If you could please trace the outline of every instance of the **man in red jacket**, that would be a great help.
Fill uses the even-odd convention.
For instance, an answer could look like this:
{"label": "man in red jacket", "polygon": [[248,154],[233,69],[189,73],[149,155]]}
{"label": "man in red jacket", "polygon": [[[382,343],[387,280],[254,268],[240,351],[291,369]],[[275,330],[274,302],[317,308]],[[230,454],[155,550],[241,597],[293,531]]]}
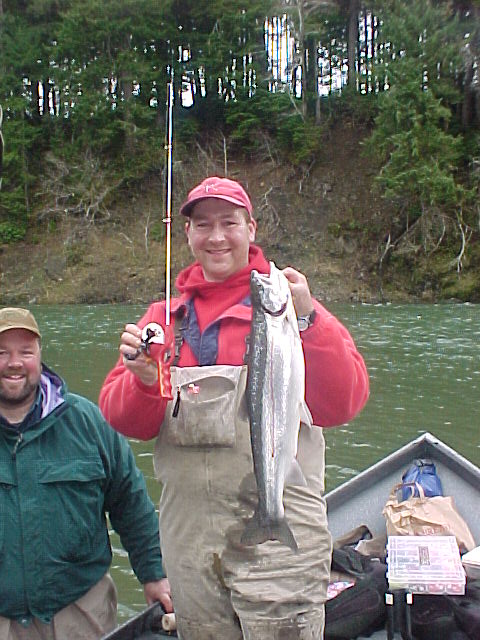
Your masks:
{"label": "man in red jacket", "polygon": [[250,198],[239,182],[212,176],[191,190],[180,211],[186,218],[186,234],[195,262],[180,273],[175,284],[181,295],[171,301],[171,310],[180,334],[180,348],[172,370],[173,401],[169,401],[159,394],[156,365],[141,351],[142,328],[151,321],[165,326],[165,302],[153,303],[138,324],[127,324],[121,337],[119,362],[108,375],[100,393],[100,406],[108,421],[123,434],[140,439],[156,438],[154,463],[157,476],[163,487],[159,511],[162,548],[180,635],[185,640],[237,640],[322,639],[325,603],[329,572],[331,547],[324,498],[324,442],[322,428],[349,422],[365,405],[369,386],[364,362],[346,328],[311,295],[305,276],[289,266],[282,271],[289,283],[303,345],[306,369],[305,398],[315,426],[301,424],[297,458],[306,480],[306,486],[284,487],[285,512],[299,547],[296,553],[276,540],[250,547],[240,543],[245,521],[252,514],[256,499],[248,418],[245,402],[246,377],[245,352],[251,324],[250,274],[253,269],[268,275],[271,266],[255,243],[256,224]]}

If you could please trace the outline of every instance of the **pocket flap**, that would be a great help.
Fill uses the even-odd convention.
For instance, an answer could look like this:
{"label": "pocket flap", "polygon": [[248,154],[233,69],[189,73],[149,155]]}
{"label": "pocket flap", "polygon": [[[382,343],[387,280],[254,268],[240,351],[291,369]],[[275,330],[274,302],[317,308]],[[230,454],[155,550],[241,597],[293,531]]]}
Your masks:
{"label": "pocket flap", "polygon": [[17,484],[12,468],[8,465],[0,465],[0,485],[9,486],[16,486]]}
{"label": "pocket flap", "polygon": [[83,482],[87,482],[106,478],[105,470],[99,458],[91,458],[93,459],[77,460],[45,461],[39,469],[39,483],[66,482],[72,481]]}
{"label": "pocket flap", "polygon": [[235,381],[225,376],[207,376],[205,377],[196,379],[182,385],[181,390],[182,394],[186,394],[187,398],[194,402],[197,401],[206,401],[213,400],[222,396],[226,393],[228,393],[235,389]]}

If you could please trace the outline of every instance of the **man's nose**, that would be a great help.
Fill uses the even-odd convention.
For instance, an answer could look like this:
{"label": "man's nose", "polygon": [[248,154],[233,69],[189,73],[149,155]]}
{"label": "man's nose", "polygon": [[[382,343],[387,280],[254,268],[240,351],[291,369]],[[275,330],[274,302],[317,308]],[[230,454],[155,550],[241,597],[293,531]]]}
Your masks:
{"label": "man's nose", "polygon": [[7,361],[7,366],[10,368],[18,368],[22,367],[22,360],[19,354],[15,353],[16,352],[12,352],[8,354]]}
{"label": "man's nose", "polygon": [[223,240],[224,236],[225,238],[225,233],[223,227],[219,224],[215,224],[212,229],[212,231],[210,235],[210,238],[218,241],[219,240]]}

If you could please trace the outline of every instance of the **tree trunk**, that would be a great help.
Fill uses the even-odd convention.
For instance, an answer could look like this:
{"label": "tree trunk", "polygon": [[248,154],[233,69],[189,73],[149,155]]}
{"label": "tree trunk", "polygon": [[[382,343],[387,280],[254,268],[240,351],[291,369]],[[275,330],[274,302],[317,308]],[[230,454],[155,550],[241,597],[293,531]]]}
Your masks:
{"label": "tree trunk", "polygon": [[360,0],[350,0],[348,15],[348,40],[347,44],[348,58],[348,87],[355,89],[356,87],[356,63],[357,55],[358,33],[358,16],[360,9]]}
{"label": "tree trunk", "polygon": [[[2,130],[1,130],[3,119],[3,109],[0,103],[0,190],[2,185],[2,176],[4,142],[3,137]],[[2,40],[3,20],[3,0],[0,0],[0,49],[1,47]],[[4,71],[5,70],[1,69],[0,71],[3,75]]]}
{"label": "tree trunk", "polygon": [[480,122],[480,88],[475,77],[475,72],[478,68],[480,64],[480,7],[470,6],[472,31],[470,47],[466,52],[464,60],[465,68],[465,74],[463,83],[464,87],[462,110],[462,123],[464,130]]}
{"label": "tree trunk", "polygon": [[316,99],[314,104],[313,99],[314,96],[318,97],[317,76],[317,43],[316,39],[312,34],[307,37],[304,55],[306,59],[306,73],[305,94],[306,114],[307,116],[314,107],[316,111]]}
{"label": "tree trunk", "polygon": [[0,105],[0,191],[1,189],[2,184],[3,166],[3,157],[4,143],[3,136],[1,128],[3,120],[3,110],[1,104]]}
{"label": "tree trunk", "polygon": [[468,128],[473,124],[475,109],[475,91],[473,86],[474,72],[474,65],[473,58],[469,57],[465,61],[466,68],[465,69],[463,98],[462,109],[462,124],[464,129]]}
{"label": "tree trunk", "polygon": [[304,0],[298,0],[297,7],[299,23],[299,27],[298,40],[300,48],[301,70],[302,110],[303,118],[307,118],[307,102],[308,92],[307,81],[306,52],[305,39],[304,16]]}

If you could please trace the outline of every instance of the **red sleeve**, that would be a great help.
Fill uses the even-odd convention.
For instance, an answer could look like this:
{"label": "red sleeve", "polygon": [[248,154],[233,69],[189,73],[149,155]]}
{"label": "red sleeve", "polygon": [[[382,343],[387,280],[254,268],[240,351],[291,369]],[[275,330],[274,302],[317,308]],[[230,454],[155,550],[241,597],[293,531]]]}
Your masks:
{"label": "red sleeve", "polygon": [[[115,366],[106,377],[101,389],[99,399],[99,406],[107,421],[118,431],[127,436],[145,440],[153,438],[158,434],[165,412],[167,401],[159,395],[158,385],[146,386],[134,375],[124,367],[121,357]],[[149,308],[147,312],[137,324],[142,327],[149,322],[154,321],[163,324],[164,314],[164,304],[156,303]]]}
{"label": "red sleeve", "polygon": [[[317,316],[313,326],[302,334],[306,365],[306,399],[316,425],[328,427],[344,424],[357,415],[366,403],[369,393],[369,381],[364,361],[346,328],[319,303],[315,301]],[[120,358],[115,367],[108,375],[100,392],[99,405],[105,417],[115,429],[128,436],[148,440],[158,435],[167,403],[160,396],[156,385],[147,387],[125,368]],[[161,302],[151,306],[147,313],[138,323],[141,327],[151,321],[162,323],[164,310]]]}
{"label": "red sleeve", "polygon": [[316,300],[315,307],[317,314],[314,324],[302,334],[306,365],[306,400],[312,414],[315,425],[329,427],[343,424],[354,418],[364,406],[369,396],[369,380],[364,360],[357,350],[353,340],[346,328]]}

